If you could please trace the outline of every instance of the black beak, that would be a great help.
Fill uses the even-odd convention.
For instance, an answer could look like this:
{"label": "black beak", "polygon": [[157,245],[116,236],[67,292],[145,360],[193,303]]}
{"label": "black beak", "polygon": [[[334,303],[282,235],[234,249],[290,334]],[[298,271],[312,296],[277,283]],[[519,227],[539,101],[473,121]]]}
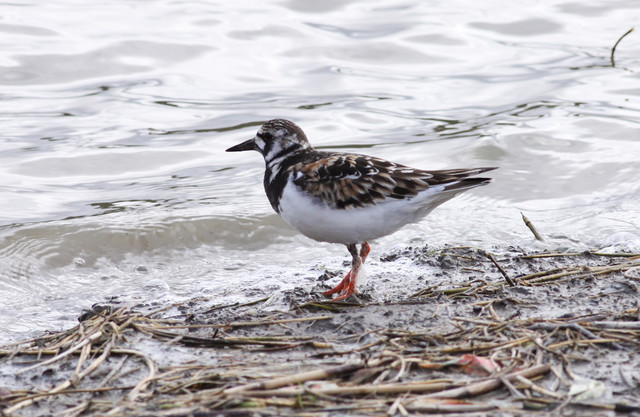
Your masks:
{"label": "black beak", "polygon": [[242,151],[257,150],[257,148],[255,144],[255,138],[253,138],[246,141],[231,147],[226,150],[226,152],[237,152]]}

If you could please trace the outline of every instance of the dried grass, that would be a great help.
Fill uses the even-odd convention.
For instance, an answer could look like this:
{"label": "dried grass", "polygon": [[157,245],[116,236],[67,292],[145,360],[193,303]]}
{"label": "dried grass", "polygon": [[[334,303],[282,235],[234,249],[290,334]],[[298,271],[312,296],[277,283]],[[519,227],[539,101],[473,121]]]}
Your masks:
{"label": "dried grass", "polygon": [[[458,413],[529,408],[534,410],[576,406],[607,410],[640,411],[640,406],[618,403],[593,403],[570,394],[570,388],[579,382],[571,369],[577,362],[590,360],[586,352],[607,350],[637,351],[640,347],[640,327],[637,309],[561,319],[505,319],[493,308],[498,299],[491,299],[475,303],[486,313],[483,317],[450,317],[450,331],[379,328],[338,340],[314,335],[281,335],[283,325],[310,325],[331,320],[345,311],[361,308],[361,304],[314,301],[291,310],[295,317],[209,324],[189,324],[182,320],[159,318],[161,310],[146,314],[124,308],[99,310],[72,329],[0,348],[0,366],[17,366],[16,377],[30,375],[36,380],[46,377],[47,369],[63,379],[47,389],[36,383],[32,389],[8,391],[0,388],[2,415],[12,416],[19,412],[37,414],[39,404],[58,404],[57,416],[103,415],[116,416],[134,415],[183,416],[275,414],[286,415],[351,414],[387,415],[417,413]],[[639,257],[620,258],[614,253],[606,265],[588,267],[577,265],[510,278],[518,286],[554,285],[568,279],[601,276],[640,267]],[[414,300],[439,295],[467,298],[475,294],[499,294],[505,284],[480,281],[475,284],[440,291],[431,287],[414,295]],[[157,350],[176,349],[193,359],[177,362],[158,360],[158,353],[148,353],[151,345]],[[249,336],[230,336],[234,329],[250,330],[257,327],[262,332]],[[320,309],[329,313],[321,315],[309,314]],[[498,266],[500,261],[491,255],[491,262]],[[611,263],[612,258],[624,260]]]}

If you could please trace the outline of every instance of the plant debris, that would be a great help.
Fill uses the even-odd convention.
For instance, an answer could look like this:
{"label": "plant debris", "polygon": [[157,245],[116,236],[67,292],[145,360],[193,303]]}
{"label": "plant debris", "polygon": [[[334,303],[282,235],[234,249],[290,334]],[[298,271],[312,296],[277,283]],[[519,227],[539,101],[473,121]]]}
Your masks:
{"label": "plant debris", "polygon": [[[424,263],[450,261],[450,267],[468,274],[472,280],[448,286],[431,285],[404,299],[385,303],[337,302],[323,300],[315,291],[293,290],[290,308],[279,311],[265,308],[268,298],[245,304],[214,306],[200,300],[150,311],[104,304],[82,313],[80,324],[71,329],[0,347],[0,408],[2,415],[40,415],[44,412],[61,417],[97,415],[119,416],[378,415],[490,412],[510,415],[543,411],[570,409],[572,414],[640,412],[640,328],[637,287],[640,256],[629,254],[525,254],[512,250],[506,254],[487,256],[487,252],[470,248],[447,248],[434,251],[422,248],[386,256],[385,261],[407,256]],[[543,303],[557,303],[558,309]]]}

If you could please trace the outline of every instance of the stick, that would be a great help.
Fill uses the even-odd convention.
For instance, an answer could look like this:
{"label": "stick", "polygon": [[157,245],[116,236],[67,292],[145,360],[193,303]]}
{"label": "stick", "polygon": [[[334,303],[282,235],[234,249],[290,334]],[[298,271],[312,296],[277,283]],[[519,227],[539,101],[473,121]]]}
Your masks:
{"label": "stick", "polygon": [[[587,278],[593,276],[607,274],[614,272],[628,270],[633,266],[626,264],[621,264],[609,267],[586,267],[548,276],[529,280],[528,283],[534,286],[543,285],[549,281],[560,280],[560,278],[579,279]],[[582,274],[574,275],[586,270],[589,272]]]}
{"label": "stick", "polygon": [[131,351],[131,353],[142,357],[145,359],[147,367],[149,370],[149,375],[145,378],[138,382],[138,384],[127,394],[127,398],[133,401],[139,395],[140,391],[144,390],[154,379],[156,375],[157,371],[157,367],[154,361],[148,356],[139,352],[135,351]]}
{"label": "stick", "polygon": [[357,386],[346,386],[322,388],[317,389],[301,388],[288,388],[246,392],[247,395],[263,397],[277,396],[286,397],[293,397],[308,393],[316,395],[337,395],[341,396],[350,395],[395,394],[417,392],[429,392],[440,391],[457,386],[457,384],[440,380],[417,382],[403,383],[377,384],[365,384]]}
{"label": "stick", "polygon": [[505,377],[499,377],[500,381],[511,393],[514,397],[519,398],[525,398],[525,395],[524,395],[517,390]]}
{"label": "stick", "polygon": [[608,329],[621,329],[636,330],[640,329],[640,322],[633,322],[623,321],[619,322],[613,321],[595,321],[593,322],[585,322],[588,326],[592,327]]}
{"label": "stick", "polygon": [[525,385],[525,387],[533,390],[547,396],[557,399],[561,399],[563,396],[551,391],[545,389],[540,387],[521,375],[514,377],[517,381]]}
{"label": "stick", "polygon": [[545,241],[542,237],[537,231],[532,222],[521,212],[522,218],[525,224],[530,230],[533,234],[536,239],[540,241]]}
{"label": "stick", "polygon": [[612,68],[613,67],[615,67],[614,55],[615,53],[616,48],[622,39],[634,31],[634,28],[633,27],[630,29],[620,37],[614,45],[611,51],[610,58]]}
{"label": "stick", "polygon": [[185,329],[206,328],[223,328],[246,327],[265,325],[282,324],[286,323],[311,321],[322,320],[328,320],[334,317],[330,315],[326,315],[324,316],[320,316],[296,318],[289,319],[253,321],[241,322],[235,322],[224,324],[208,324],[186,325],[164,326],[153,326],[152,329],[166,330],[167,329],[180,329],[187,328]]}
{"label": "stick", "polygon": [[[78,373],[80,365],[80,359],[78,364],[78,368],[72,379],[67,380],[49,391],[48,394],[54,394],[64,390],[71,386],[72,384],[76,383],[95,370],[100,364],[106,360],[109,355],[111,348],[115,342],[115,336],[112,336],[112,340],[107,345],[102,355],[93,362],[88,368],[83,371]],[[36,402],[38,398],[32,398],[20,402],[4,410],[7,415],[9,415],[22,408],[30,405]],[[83,351],[83,355],[85,355],[85,351],[90,353],[90,344],[85,344]],[[85,342],[91,340],[91,336],[84,340]],[[32,366],[32,368],[43,363]],[[53,360],[60,357],[52,358]]]}
{"label": "stick", "polygon": [[[534,329],[553,330],[559,328],[568,328],[577,331],[585,336],[590,339],[599,339],[599,337],[592,332],[577,323],[537,323],[529,327],[530,329]],[[622,346],[617,343],[610,343],[615,349],[624,350]]]}
{"label": "stick", "polygon": [[24,373],[41,366],[47,365],[59,360],[73,353],[88,344],[102,336],[102,331],[99,331],[89,336],[80,343],[74,346],[68,350],[61,354],[42,362],[36,364],[26,368],[16,371],[16,375]]}
{"label": "stick", "polygon": [[562,342],[558,342],[547,346],[548,349],[556,349],[560,347],[575,345],[596,344],[614,343],[618,341],[618,339],[610,338],[602,338],[598,339],[593,339],[571,340],[567,340]]}
{"label": "stick", "polygon": [[[466,386],[425,395],[421,398],[459,398],[469,396],[477,396],[496,389],[503,385],[500,378],[494,378],[488,380],[472,384]],[[510,382],[519,376],[523,376],[528,378],[537,376],[549,372],[551,366],[547,364],[539,365],[520,371],[505,375],[503,377]]]}
{"label": "stick", "polygon": [[231,388],[224,390],[223,393],[228,395],[246,391],[259,389],[264,390],[277,388],[310,380],[317,379],[325,379],[333,376],[352,372],[362,368],[366,365],[363,363],[358,363],[356,364],[349,364],[341,365],[330,368],[310,371],[288,376],[274,378],[266,381],[252,383]]}
{"label": "stick", "polygon": [[505,279],[509,285],[510,286],[515,286],[515,284],[511,278],[510,278],[506,272],[498,263],[491,253],[487,252],[485,252],[485,254],[494,264],[498,269]]}
{"label": "stick", "polygon": [[548,253],[536,254],[521,256],[522,259],[530,259],[541,258],[558,257],[581,256],[588,255],[608,257],[613,257],[634,258],[640,255],[637,253],[603,253],[595,251],[587,250],[588,251],[578,252],[552,253]]}
{"label": "stick", "polygon": [[50,391],[52,393],[56,393],[66,389],[73,384],[77,384],[81,380],[92,372],[101,364],[107,359],[110,353],[112,347],[115,342],[115,336],[112,336],[112,340],[108,343],[103,352],[100,356],[92,362],[92,364],[83,371],[75,375],[69,380],[59,385]]}
{"label": "stick", "polygon": [[110,371],[108,375],[106,375],[98,385],[97,389],[100,389],[104,387],[122,368],[129,357],[128,355],[124,355],[120,361],[117,366],[116,366]]}
{"label": "stick", "polygon": [[[461,402],[453,404],[447,401],[427,400],[421,398],[417,398],[406,405],[407,410],[414,412],[437,413],[440,415],[447,415],[444,413],[456,413],[456,415],[470,415],[472,413],[495,410],[498,406],[491,404],[485,404]],[[482,415],[488,415],[483,413]]]}

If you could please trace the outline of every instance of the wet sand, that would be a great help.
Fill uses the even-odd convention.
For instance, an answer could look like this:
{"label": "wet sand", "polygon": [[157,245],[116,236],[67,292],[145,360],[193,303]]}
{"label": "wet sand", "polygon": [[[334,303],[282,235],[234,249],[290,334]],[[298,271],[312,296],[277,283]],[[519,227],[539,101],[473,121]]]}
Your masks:
{"label": "wet sand", "polygon": [[[379,259],[382,273],[372,269],[360,295],[343,302],[330,302],[320,294],[339,281],[337,270],[317,275],[316,284],[274,293],[248,304],[218,305],[215,300],[199,298],[177,305],[139,305],[131,309],[114,301],[84,313],[80,325],[68,331],[48,334],[36,340],[1,348],[0,407],[8,415],[178,415],[182,416],[317,415],[461,414],[498,415],[613,415],[618,411],[640,413],[640,316],[639,305],[640,259],[629,254],[528,254],[517,248],[497,249],[491,254],[475,248],[441,248],[419,247],[383,254]],[[403,265],[409,265],[425,274],[409,277],[403,275]]]}

